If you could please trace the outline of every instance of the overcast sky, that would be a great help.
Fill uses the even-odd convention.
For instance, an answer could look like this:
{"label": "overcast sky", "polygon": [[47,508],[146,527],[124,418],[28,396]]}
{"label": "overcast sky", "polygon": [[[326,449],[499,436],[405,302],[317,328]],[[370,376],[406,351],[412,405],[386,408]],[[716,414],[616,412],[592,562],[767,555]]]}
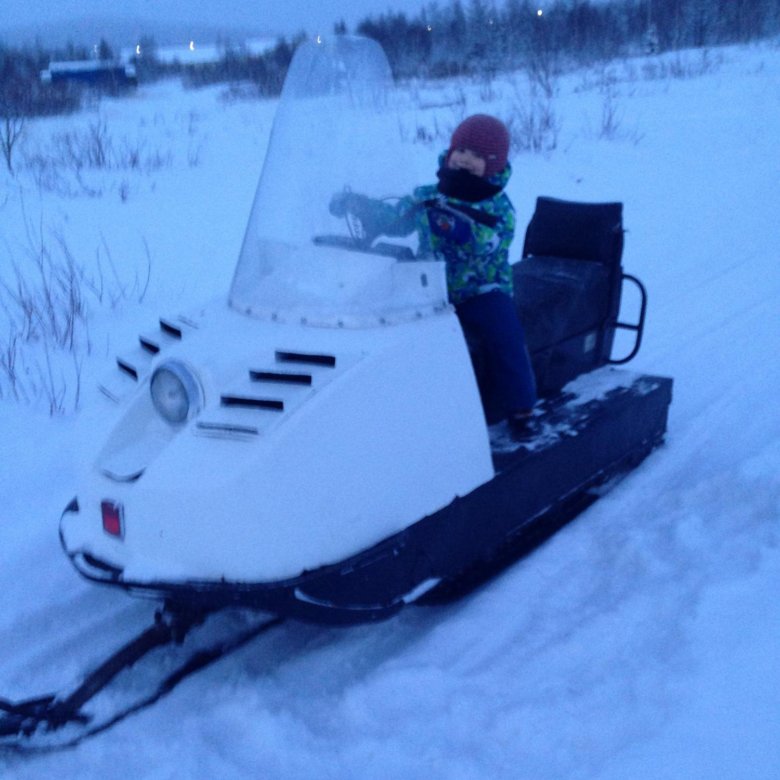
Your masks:
{"label": "overcast sky", "polygon": [[377,15],[388,10],[402,10],[413,15],[426,4],[426,0],[127,0],[111,3],[103,0],[0,0],[0,40],[14,30],[33,27],[50,30],[53,25],[78,30],[84,20],[116,20],[142,22],[150,21],[164,24],[190,22],[198,26],[211,25],[226,29],[245,29],[287,35],[303,30],[311,34],[331,31],[335,22],[343,17],[352,31],[356,22],[370,15]]}

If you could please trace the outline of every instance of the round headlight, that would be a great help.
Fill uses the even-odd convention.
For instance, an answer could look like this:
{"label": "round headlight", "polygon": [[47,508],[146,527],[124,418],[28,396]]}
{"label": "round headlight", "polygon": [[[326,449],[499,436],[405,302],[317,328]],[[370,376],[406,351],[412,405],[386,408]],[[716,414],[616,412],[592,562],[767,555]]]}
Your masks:
{"label": "round headlight", "polygon": [[153,404],[158,413],[168,422],[174,424],[180,424],[190,419],[199,411],[201,403],[201,392],[200,387],[193,373],[183,364],[177,361],[170,361],[158,367],[153,373],[150,384],[150,391]]}

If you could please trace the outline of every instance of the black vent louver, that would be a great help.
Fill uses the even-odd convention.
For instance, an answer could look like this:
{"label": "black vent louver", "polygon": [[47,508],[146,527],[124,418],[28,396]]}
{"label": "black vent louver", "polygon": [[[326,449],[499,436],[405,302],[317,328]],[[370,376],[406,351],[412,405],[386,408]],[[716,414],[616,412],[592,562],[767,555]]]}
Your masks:
{"label": "black vent louver", "polygon": [[117,358],[117,364],[120,370],[124,373],[132,378],[133,380],[138,381],[139,375],[137,369],[128,362],[120,358]]}
{"label": "black vent louver", "polygon": [[163,332],[177,339],[181,340],[183,335],[182,329],[167,320],[160,318],[159,322],[160,328]]}
{"label": "black vent louver", "polygon": [[293,351],[276,350],[276,361],[280,363],[295,363],[305,365],[312,365],[330,367],[334,368],[336,365],[336,356],[323,353],[317,353]]}
{"label": "black vent louver", "polygon": [[251,381],[261,383],[265,382],[308,386],[312,385],[312,375],[307,373],[290,372],[286,371],[254,370],[250,370],[249,374]]}
{"label": "black vent louver", "polygon": [[143,349],[150,353],[154,355],[158,354],[160,351],[160,345],[153,341],[149,338],[144,336],[139,336],[139,341]]}
{"label": "black vent louver", "polygon": [[221,395],[221,404],[225,407],[233,407],[268,410],[282,412],[284,411],[284,401],[280,399],[275,399],[238,395]]}

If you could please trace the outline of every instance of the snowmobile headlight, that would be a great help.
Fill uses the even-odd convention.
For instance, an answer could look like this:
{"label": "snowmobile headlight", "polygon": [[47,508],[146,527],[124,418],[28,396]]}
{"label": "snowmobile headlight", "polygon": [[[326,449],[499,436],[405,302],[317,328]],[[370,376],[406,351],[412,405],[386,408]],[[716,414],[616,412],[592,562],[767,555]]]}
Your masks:
{"label": "snowmobile headlight", "polygon": [[192,371],[180,361],[168,361],[157,368],[151,377],[150,388],[151,397],[155,408],[166,421],[172,424],[181,424],[192,418],[200,410],[202,398],[201,388]]}

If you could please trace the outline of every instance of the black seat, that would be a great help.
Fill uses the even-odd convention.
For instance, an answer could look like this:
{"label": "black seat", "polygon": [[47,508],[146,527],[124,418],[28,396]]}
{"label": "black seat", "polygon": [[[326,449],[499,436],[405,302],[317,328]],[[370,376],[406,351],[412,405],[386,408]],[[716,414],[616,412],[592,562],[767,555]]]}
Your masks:
{"label": "black seat", "polygon": [[[521,261],[513,266],[514,293],[517,310],[524,327],[540,397],[554,395],[570,380],[581,374],[606,364],[627,362],[638,351],[644,317],[645,293],[640,281],[623,273],[621,263],[624,234],[621,203],[585,203],[538,197],[534,214],[527,228]],[[618,323],[623,278],[638,284],[642,298],[638,324]],[[619,360],[612,360],[611,355],[616,327],[636,330],[635,347],[628,356]]]}

